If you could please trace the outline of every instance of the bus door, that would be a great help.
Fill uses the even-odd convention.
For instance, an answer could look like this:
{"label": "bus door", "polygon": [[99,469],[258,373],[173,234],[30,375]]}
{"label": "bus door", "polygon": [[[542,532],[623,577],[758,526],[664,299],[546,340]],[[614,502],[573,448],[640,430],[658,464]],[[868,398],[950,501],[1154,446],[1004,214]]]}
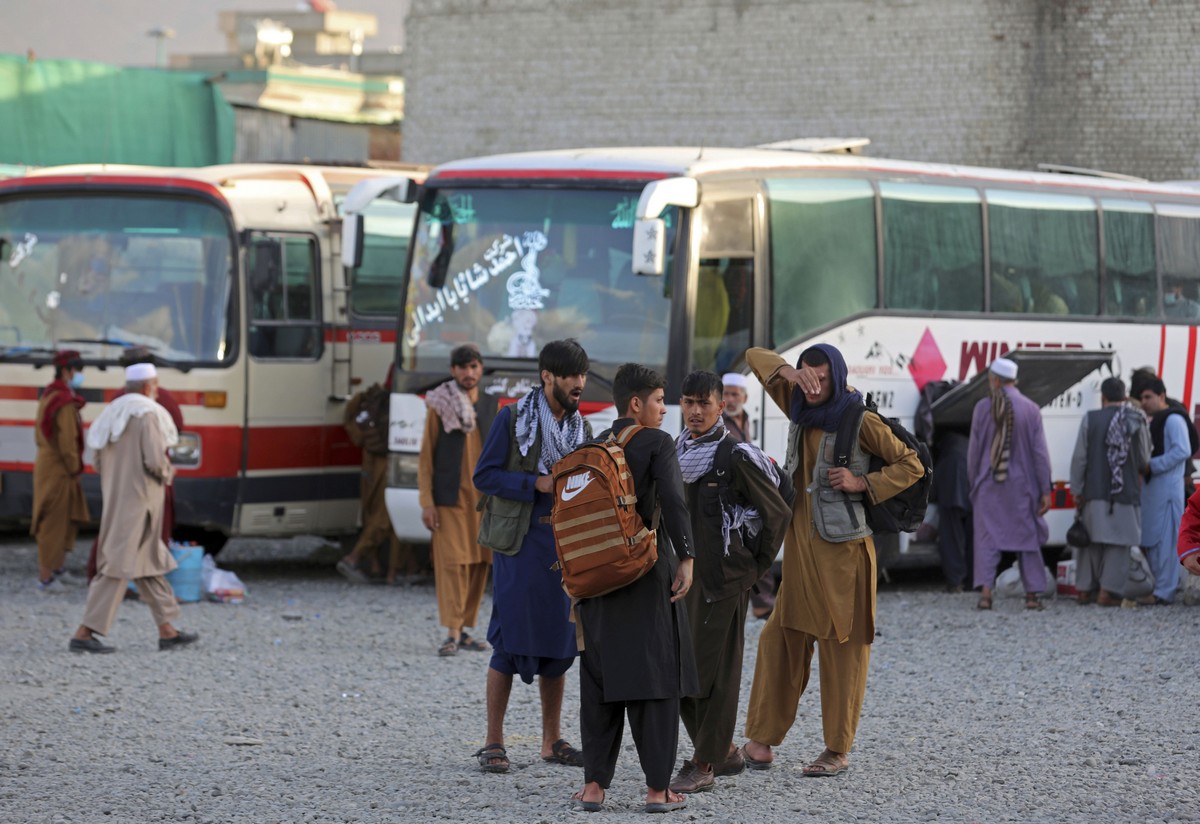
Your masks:
{"label": "bus door", "polygon": [[293,534],[318,529],[321,500],[328,491],[323,481],[328,441],[326,421],[331,374],[331,358],[326,351],[323,329],[319,243],[313,234],[266,231],[250,231],[246,251],[247,370],[244,460],[237,523],[238,534]]}
{"label": "bus door", "polygon": [[[721,374],[734,371],[747,372],[744,355],[748,347],[765,345],[764,307],[760,305],[764,290],[756,288],[758,233],[756,226],[761,202],[756,187],[748,185],[714,187],[706,184],[697,214],[698,251],[694,293],[689,296],[692,321],[691,369],[706,369]],[[761,445],[761,391],[749,393],[746,410],[750,420],[750,438]]]}

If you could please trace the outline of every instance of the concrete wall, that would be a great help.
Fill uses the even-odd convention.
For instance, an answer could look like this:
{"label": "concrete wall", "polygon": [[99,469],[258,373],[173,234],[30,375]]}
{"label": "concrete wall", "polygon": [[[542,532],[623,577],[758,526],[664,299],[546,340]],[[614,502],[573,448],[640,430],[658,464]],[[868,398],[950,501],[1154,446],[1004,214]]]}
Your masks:
{"label": "concrete wall", "polygon": [[1027,169],[1040,161],[1104,168],[1156,178],[1200,177],[1197,98],[1200,94],[1200,4],[1190,0],[656,0],[420,0],[407,18],[405,160],[426,162],[501,151],[592,145],[690,144],[746,145],[801,136],[868,136],[871,155]]}

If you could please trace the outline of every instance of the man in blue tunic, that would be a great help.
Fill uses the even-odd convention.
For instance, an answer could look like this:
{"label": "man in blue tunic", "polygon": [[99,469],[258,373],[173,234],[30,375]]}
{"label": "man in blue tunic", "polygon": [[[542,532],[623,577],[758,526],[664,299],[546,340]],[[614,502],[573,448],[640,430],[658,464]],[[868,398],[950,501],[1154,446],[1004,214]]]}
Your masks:
{"label": "man in blue tunic", "polygon": [[1161,380],[1156,378],[1147,383],[1140,396],[1141,406],[1150,418],[1151,458],[1145,473],[1145,484],[1142,491],[1142,526],[1141,541],[1155,579],[1154,592],[1137,600],[1142,605],[1168,604],[1173,601],[1179,585],[1179,566],[1175,550],[1185,503],[1183,476],[1184,466],[1192,452],[1188,429],[1191,425],[1184,411],[1168,404],[1165,386]]}
{"label": "man in blue tunic", "polygon": [[493,607],[487,638],[493,649],[487,677],[487,744],[475,754],[484,772],[507,772],[511,766],[504,745],[503,723],[515,674],[528,684],[538,675],[542,709],[542,759],[547,761],[582,767],[582,753],[560,737],[560,722],[565,676],[577,653],[575,630],[569,619],[570,602],[562,587],[561,573],[551,569],[557,560],[549,517],[553,502],[552,465],[592,435],[578,410],[590,363],[584,349],[574,339],[548,342],[538,355],[541,386],[497,413],[472,478],[478,490],[489,497],[478,542],[493,549]]}

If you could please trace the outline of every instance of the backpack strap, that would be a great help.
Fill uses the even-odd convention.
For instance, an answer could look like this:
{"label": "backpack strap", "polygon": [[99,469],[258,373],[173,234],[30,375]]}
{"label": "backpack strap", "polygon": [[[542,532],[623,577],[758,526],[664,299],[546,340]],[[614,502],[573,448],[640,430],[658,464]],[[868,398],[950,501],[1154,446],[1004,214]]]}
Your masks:
{"label": "backpack strap", "polygon": [[834,467],[848,467],[854,445],[857,440],[863,416],[867,410],[867,405],[857,405],[850,407],[839,423],[834,444]]}

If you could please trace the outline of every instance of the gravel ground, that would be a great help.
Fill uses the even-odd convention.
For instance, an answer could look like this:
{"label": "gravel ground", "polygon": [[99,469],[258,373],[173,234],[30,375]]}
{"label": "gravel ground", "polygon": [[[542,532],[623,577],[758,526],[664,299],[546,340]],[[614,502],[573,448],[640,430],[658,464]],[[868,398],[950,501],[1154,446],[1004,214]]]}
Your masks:
{"label": "gravel ground", "polygon": [[[186,604],[180,626],[202,633],[199,646],[160,654],[146,607],[126,603],[109,639],[120,651],[107,657],[68,654],[67,639],[83,613],[84,592],[44,597],[32,589],[36,555],[27,538],[10,535],[0,550],[0,822],[203,822],[580,821],[587,815],[568,811],[568,797],[582,783],[582,771],[540,762],[537,691],[516,683],[507,721],[512,774],[480,774],[471,753],[483,744],[485,655],[471,652],[440,660],[433,654],[440,637],[433,587],[353,587],[330,573],[330,551],[310,542],[243,542],[231,544],[220,563],[237,571],[250,592],[244,605]],[[804,779],[799,768],[822,749],[816,675],[774,769],[719,780],[717,791],[695,796],[669,820],[717,822],[941,821],[964,822],[1131,822],[1200,820],[1197,768],[1200,725],[1196,715],[1199,608],[1105,609],[1059,600],[1042,613],[1026,613],[1020,600],[1000,600],[991,614],[975,611],[973,594],[946,596],[930,583],[899,583],[883,588],[869,686],[850,773],[829,780]],[[601,821],[636,820],[645,789],[629,735]],[[578,681],[572,668],[564,711],[564,734],[577,745]],[[748,626],[744,713],[759,625]],[[88,535],[69,563],[81,568]],[[681,733],[681,758],[691,752]]]}

